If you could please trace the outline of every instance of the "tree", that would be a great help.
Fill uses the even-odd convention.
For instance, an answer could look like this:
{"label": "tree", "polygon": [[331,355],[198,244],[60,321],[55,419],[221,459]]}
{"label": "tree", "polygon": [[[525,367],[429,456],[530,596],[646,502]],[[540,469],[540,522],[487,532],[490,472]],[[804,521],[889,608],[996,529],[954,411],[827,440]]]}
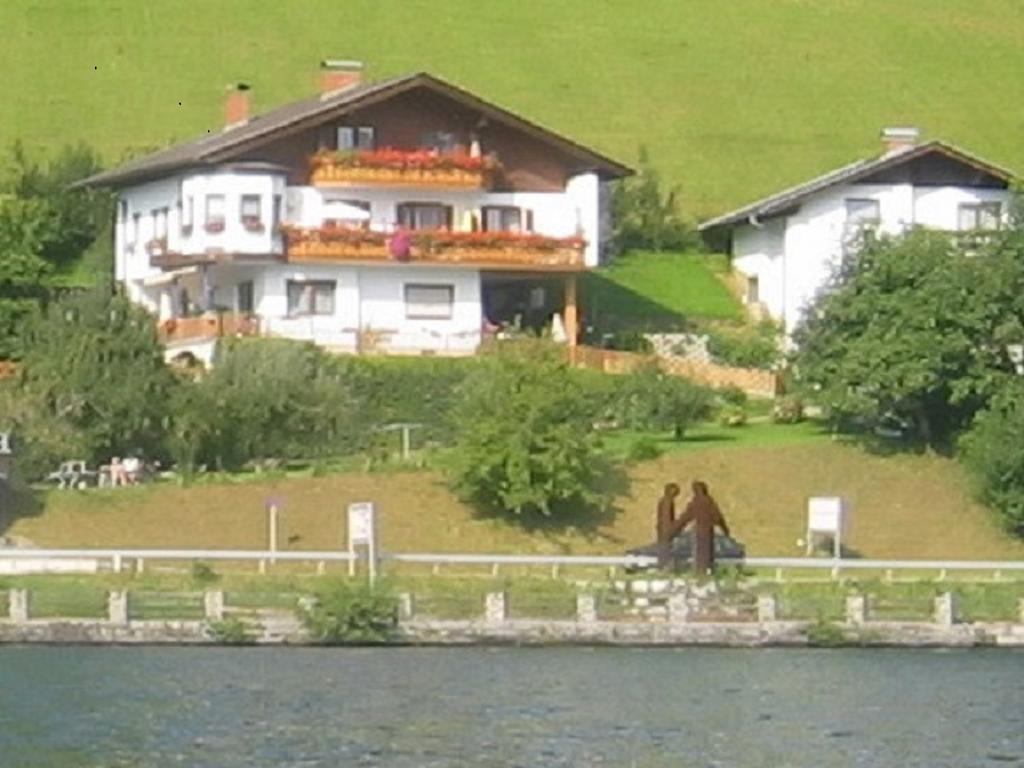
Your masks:
{"label": "tree", "polygon": [[1024,252],[1012,237],[1004,238],[974,253],[948,234],[920,231],[898,238],[867,240],[859,252],[846,260],[829,288],[820,296],[793,335],[798,350],[793,364],[799,386],[826,408],[837,425],[870,428],[894,419],[930,446],[944,443],[972,417],[1015,371],[1009,350],[1024,339],[1021,293],[1024,288]]}
{"label": "tree", "polygon": [[80,436],[82,457],[95,462],[106,461],[110,456],[134,453],[150,457],[163,455],[163,433],[173,379],[163,360],[163,351],[151,316],[127,299],[102,289],[57,300],[45,310],[36,310],[25,329],[23,367],[20,384],[27,396],[37,400],[50,418],[65,423]]}
{"label": "tree", "polygon": [[532,516],[550,516],[578,505],[593,505],[599,501],[594,488],[599,475],[596,439],[583,393],[564,359],[564,349],[541,342],[528,342],[501,344],[493,355],[485,358],[465,382],[456,414],[457,442],[451,469],[452,484],[463,497],[490,510]]}
{"label": "tree", "polygon": [[994,398],[988,408],[978,414],[971,428],[963,437],[960,444],[963,461],[974,482],[980,498],[996,510],[1006,528],[1015,535],[1024,537],[1024,386],[1018,381],[1010,384]]}
{"label": "tree", "polygon": [[176,459],[188,468],[200,459],[232,470],[252,461],[260,462],[270,459],[302,458],[337,454],[352,446],[356,411],[348,387],[328,363],[325,352],[310,344],[261,339],[229,341],[223,346],[211,371],[178,395],[177,408],[170,429]]}
{"label": "tree", "polygon": [[621,379],[615,401],[615,409],[618,420],[622,425],[633,429],[656,431],[672,431],[676,440],[681,440],[690,425],[710,414],[712,402],[711,394],[707,390],[681,378],[667,375],[654,362]]}
{"label": "tree", "polygon": [[663,193],[660,176],[650,162],[646,149],[641,146],[639,160],[639,170],[637,174],[618,183],[612,196],[612,211],[615,224],[614,239],[617,248],[624,250],[636,249],[665,250],[692,250],[700,247],[701,241],[694,228],[685,221],[678,210],[677,189],[673,187]]}

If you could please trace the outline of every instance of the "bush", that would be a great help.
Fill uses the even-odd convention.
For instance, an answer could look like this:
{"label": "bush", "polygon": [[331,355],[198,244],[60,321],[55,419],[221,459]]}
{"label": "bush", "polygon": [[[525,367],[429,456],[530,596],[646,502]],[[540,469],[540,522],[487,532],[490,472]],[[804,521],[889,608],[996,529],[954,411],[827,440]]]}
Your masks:
{"label": "bush", "polygon": [[713,360],[724,365],[744,368],[771,369],[779,360],[781,356],[778,338],[778,328],[772,323],[762,323],[755,328],[744,327],[727,330],[721,327],[707,329],[708,341],[708,350]]}
{"label": "bush", "polygon": [[960,440],[963,461],[974,482],[979,497],[996,511],[1005,528],[1016,536],[1024,537],[1024,385],[1013,383],[995,398],[992,404],[976,417],[970,431]]}
{"label": "bush", "polygon": [[800,398],[792,396],[788,396],[779,399],[773,406],[772,411],[772,419],[774,423],[781,424],[793,424],[801,422],[804,417],[804,412],[803,403]]}
{"label": "bush", "polygon": [[747,393],[735,385],[730,385],[716,390],[715,394],[718,399],[727,405],[733,406],[744,407],[747,405],[749,399]]}
{"label": "bush", "polygon": [[615,188],[612,199],[613,218],[616,223],[614,239],[617,248],[621,250],[640,249],[675,251],[695,250],[703,246],[700,236],[693,226],[683,219],[678,209],[676,188],[662,191],[660,176],[649,161],[646,150],[641,147],[638,174],[619,182]]}
{"label": "bush", "polygon": [[719,422],[722,426],[733,427],[737,427],[745,425],[747,421],[747,415],[743,406],[733,405],[727,405],[719,411],[718,418]]}
{"label": "bush", "polygon": [[370,587],[362,582],[354,584],[347,581],[336,581],[319,591],[312,605],[302,611],[302,620],[316,641],[328,644],[349,643],[376,643],[388,641],[393,635],[396,624],[396,604],[388,589],[381,587]]}
{"label": "bush", "polygon": [[616,399],[616,411],[621,425],[631,429],[655,431],[672,431],[676,439],[682,439],[686,429],[695,422],[708,417],[713,400],[709,391],[688,381],[665,373],[653,363],[621,378]]}
{"label": "bush", "polygon": [[563,348],[535,340],[498,345],[493,354],[482,359],[467,381],[456,414],[458,445],[452,457],[451,478],[454,489],[464,498],[492,511],[548,516],[581,503],[585,507],[600,501],[594,490],[599,475],[593,420],[578,380],[566,362]]}
{"label": "bush", "polygon": [[636,462],[652,460],[658,458],[662,455],[662,450],[655,439],[649,436],[641,436],[633,441],[630,445],[626,455],[627,461]]}
{"label": "bush", "polygon": [[240,618],[232,616],[218,621],[212,621],[207,624],[207,633],[216,643],[228,645],[241,645],[254,643],[254,639],[247,625]]}
{"label": "bush", "polygon": [[191,568],[191,576],[194,581],[199,584],[210,584],[218,581],[220,577],[212,567],[206,563],[199,561],[193,561]]}

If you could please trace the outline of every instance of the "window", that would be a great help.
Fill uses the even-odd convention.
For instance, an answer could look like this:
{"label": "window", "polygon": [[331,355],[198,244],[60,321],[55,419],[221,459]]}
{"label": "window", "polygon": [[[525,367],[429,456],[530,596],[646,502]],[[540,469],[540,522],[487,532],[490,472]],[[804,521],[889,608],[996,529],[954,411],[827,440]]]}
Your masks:
{"label": "window", "polygon": [[123,199],[119,199],[118,216],[119,221],[123,223],[127,223],[128,217],[128,204],[127,200]]}
{"label": "window", "polygon": [[153,238],[157,240],[166,240],[168,232],[168,222],[169,208],[154,209],[152,212],[153,224]]}
{"label": "window", "polygon": [[510,206],[483,206],[482,211],[482,230],[491,232],[500,231],[509,231],[513,232],[532,231],[533,227],[532,216],[532,211]]}
{"label": "window", "polygon": [[325,224],[353,228],[368,228],[371,214],[371,206],[369,202],[360,200],[338,199],[329,199],[324,202],[323,215]]}
{"label": "window", "polygon": [[272,205],[272,226],[276,231],[279,227],[281,223],[282,209],[282,196],[279,194],[273,196]]}
{"label": "window", "polygon": [[452,210],[451,206],[433,203],[405,203],[397,206],[398,223],[405,228],[415,230],[427,230],[450,229],[452,222]]}
{"label": "window", "polygon": [[963,231],[979,230],[984,231],[993,231],[999,229],[1002,211],[1001,203],[997,202],[990,203],[960,204],[958,211],[958,230]]}
{"label": "window", "polygon": [[260,195],[248,194],[241,195],[240,212],[240,220],[246,230],[253,231],[263,231],[262,212],[262,199]]}
{"label": "window", "polygon": [[184,198],[182,205],[180,222],[182,232],[186,234],[191,233],[193,227],[194,217],[194,200],[193,196],[189,195]]}
{"label": "window", "polygon": [[236,296],[237,312],[245,314],[252,314],[254,311],[254,285],[253,281],[245,281],[237,284],[236,289]]}
{"label": "window", "polygon": [[140,228],[141,213],[134,213],[128,225],[126,236],[126,243],[129,247],[133,247],[139,235]]}
{"label": "window", "polygon": [[335,281],[298,281],[288,280],[287,288],[288,315],[292,317],[316,315],[333,315],[334,311]]}
{"label": "window", "polygon": [[349,150],[372,150],[375,146],[375,131],[373,127],[367,126],[339,126],[337,129],[337,149],[342,151]]}
{"label": "window", "polygon": [[845,200],[847,227],[852,228],[877,227],[881,221],[879,201],[871,199],[860,199],[853,198]]}
{"label": "window", "polygon": [[208,232],[223,232],[225,224],[225,196],[220,194],[206,196],[205,227]]}
{"label": "window", "polygon": [[454,287],[450,285],[407,284],[404,289],[405,297],[406,315],[407,319],[451,319],[453,313]]}
{"label": "window", "polygon": [[754,304],[760,302],[759,293],[759,280],[758,276],[747,276],[746,304]]}
{"label": "window", "polygon": [[424,134],[421,138],[421,144],[423,148],[434,150],[441,153],[453,152],[457,149],[458,143],[455,134],[450,132],[436,131]]}

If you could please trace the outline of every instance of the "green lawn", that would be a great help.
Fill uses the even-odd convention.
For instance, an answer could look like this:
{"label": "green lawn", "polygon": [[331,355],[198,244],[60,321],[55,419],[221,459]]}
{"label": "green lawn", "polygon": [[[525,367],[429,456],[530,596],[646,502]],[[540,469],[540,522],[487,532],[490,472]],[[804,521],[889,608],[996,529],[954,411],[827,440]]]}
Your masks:
{"label": "green lawn", "polygon": [[588,318],[600,325],[649,329],[677,327],[687,319],[715,319],[740,320],[743,316],[742,307],[729,292],[717,274],[725,270],[726,264],[720,256],[686,254],[634,252],[617,258],[612,265],[585,276],[584,300]]}
{"label": "green lawn", "polygon": [[1024,169],[1024,147],[1017,128],[1024,120],[1024,17],[1019,0],[858,0],[689,0],[685,2],[595,3],[590,0],[521,0],[515,3],[409,0],[308,0],[300,5],[252,0],[181,0],[171,3],[137,3],[101,0],[7,0],[0,5],[0,57],[1,147],[20,137],[32,148],[50,149],[79,138],[98,147],[108,161],[220,128],[225,83],[251,82],[258,111],[314,92],[314,68],[322,57],[366,60],[371,78],[427,69],[602,151],[633,163],[642,143],[669,183],[679,183],[683,208],[693,216],[706,216],[795,183],[877,149],[877,131],[884,125],[915,124],[1003,164]]}

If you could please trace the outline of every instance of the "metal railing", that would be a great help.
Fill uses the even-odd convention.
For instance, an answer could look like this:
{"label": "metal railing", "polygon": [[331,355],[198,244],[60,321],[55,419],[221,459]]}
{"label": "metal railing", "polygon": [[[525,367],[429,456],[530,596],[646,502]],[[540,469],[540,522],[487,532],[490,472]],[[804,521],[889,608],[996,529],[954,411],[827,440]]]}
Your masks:
{"label": "metal railing", "polygon": [[[120,571],[125,561],[157,560],[162,561],[244,561],[265,563],[286,562],[347,562],[366,558],[358,553],[332,550],[315,551],[277,550],[72,548],[68,549],[0,549],[0,560],[52,560],[84,559],[110,561],[114,571]],[[770,569],[827,570],[834,576],[844,571],[935,571],[941,574],[952,571],[1009,572],[1024,572],[1024,561],[918,560],[773,557],[751,557],[743,559],[719,559],[718,564]],[[595,566],[633,568],[653,567],[656,563],[656,557],[633,555],[616,556],[604,555],[536,555],[469,553],[380,553],[378,559],[385,562],[432,565],[527,566],[580,567]]]}

